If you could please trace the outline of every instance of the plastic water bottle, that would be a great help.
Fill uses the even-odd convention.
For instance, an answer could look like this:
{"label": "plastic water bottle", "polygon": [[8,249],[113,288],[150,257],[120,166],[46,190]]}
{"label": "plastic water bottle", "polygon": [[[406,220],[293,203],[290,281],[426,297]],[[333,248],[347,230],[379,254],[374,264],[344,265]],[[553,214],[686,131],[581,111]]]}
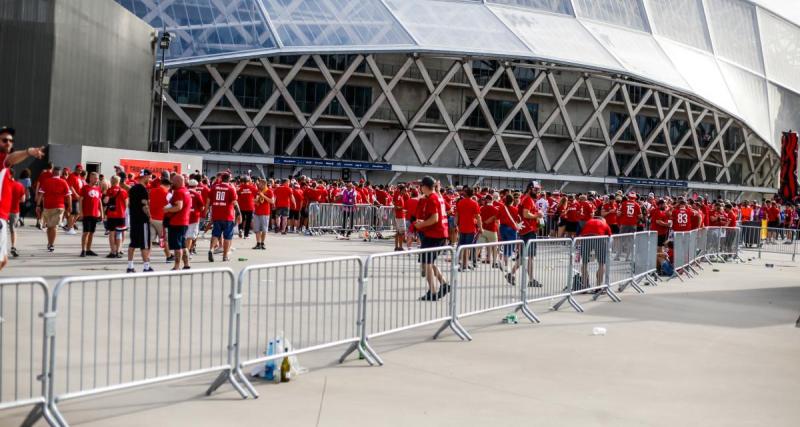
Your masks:
{"label": "plastic water bottle", "polygon": [[606,335],[607,330],[603,327],[594,327],[592,331],[592,334],[595,336],[602,336]]}

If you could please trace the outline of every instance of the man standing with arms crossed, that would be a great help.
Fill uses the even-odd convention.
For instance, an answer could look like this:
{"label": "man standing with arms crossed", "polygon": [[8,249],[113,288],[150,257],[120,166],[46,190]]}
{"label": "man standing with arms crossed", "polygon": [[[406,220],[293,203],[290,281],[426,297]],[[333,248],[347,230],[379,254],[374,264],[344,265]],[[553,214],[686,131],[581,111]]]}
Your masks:
{"label": "man standing with arms crossed", "polygon": [[133,260],[136,248],[140,250],[143,262],[143,272],[154,272],[150,265],[150,250],[151,246],[150,223],[150,214],[149,195],[146,185],[149,181],[151,177],[151,172],[146,169],[141,169],[137,178],[137,183],[130,187],[128,191],[130,227],[129,236],[130,242],[127,254],[128,264],[126,273],[135,273],[134,262]]}
{"label": "man standing with arms crossed", "polygon": [[208,262],[214,262],[213,252],[217,247],[221,245],[223,250],[223,262],[229,261],[229,252],[233,236],[234,222],[237,218],[235,213],[238,209],[237,195],[236,191],[230,183],[230,175],[227,173],[222,173],[219,180],[211,188],[210,197],[207,201],[207,209],[211,209],[211,219],[213,223],[212,230],[212,237],[208,254]]}

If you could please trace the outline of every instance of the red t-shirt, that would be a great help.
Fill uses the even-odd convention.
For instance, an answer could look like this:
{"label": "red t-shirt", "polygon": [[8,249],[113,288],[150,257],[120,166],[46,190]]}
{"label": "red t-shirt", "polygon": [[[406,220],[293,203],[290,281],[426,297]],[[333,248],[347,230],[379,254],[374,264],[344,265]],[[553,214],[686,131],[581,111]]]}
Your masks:
{"label": "red t-shirt", "polygon": [[580,210],[580,221],[586,221],[592,219],[595,209],[595,205],[591,202],[587,200],[579,202]]}
{"label": "red t-shirt", "polygon": [[108,198],[108,202],[106,206],[106,214],[108,218],[118,219],[125,218],[126,205],[125,203],[128,197],[127,191],[118,186],[113,186],[106,191],[106,197]]}
{"label": "red t-shirt", "polygon": [[727,227],[736,227],[737,223],[737,217],[738,215],[732,210],[728,212],[727,211],[727,216],[728,220]]}
{"label": "red t-shirt", "polygon": [[473,234],[477,232],[477,228],[475,222],[475,216],[480,214],[480,206],[474,199],[465,197],[458,201],[455,208],[458,218],[458,222],[457,226],[459,233],[466,234]]}
{"label": "red t-shirt", "polygon": [[604,219],[597,218],[593,218],[586,222],[581,231],[580,236],[611,236],[612,232],[609,226]]}
{"label": "red t-shirt", "polygon": [[190,188],[189,193],[191,197],[191,210],[189,218],[189,224],[193,224],[198,223],[203,214],[205,206],[202,195],[199,190],[191,190]]}
{"label": "red t-shirt", "polygon": [[75,196],[79,195],[81,188],[85,185],[85,181],[80,176],[78,173],[72,173],[68,176],[67,181]]}
{"label": "red t-shirt", "polygon": [[617,224],[617,207],[615,201],[608,202],[603,205],[602,210],[608,211],[605,217],[606,221],[609,225],[613,225]]}
{"label": "red t-shirt", "polygon": [[416,219],[417,212],[417,208],[419,204],[420,199],[416,198],[410,198],[405,202],[406,212],[406,219],[412,219],[412,218]]}
{"label": "red t-shirt", "polygon": [[292,205],[292,209],[297,211],[302,210],[305,206],[305,201],[304,192],[301,188],[296,188],[292,190],[294,198],[294,204]]}
{"label": "red t-shirt", "polygon": [[537,207],[535,204],[533,199],[526,194],[521,197],[519,206],[518,207],[518,212],[521,218],[524,227],[520,231],[520,235],[524,235],[537,232],[538,227],[538,218],[529,219],[524,217],[524,211],[526,210],[535,215],[539,212]]}
{"label": "red t-shirt", "polygon": [[13,188],[13,182],[9,170],[6,168],[0,168],[0,218],[8,221],[10,217]]}
{"label": "red t-shirt", "polygon": [[273,190],[275,197],[275,207],[278,209],[285,208],[289,208],[291,205],[291,198],[293,194],[292,189],[287,185],[280,185]]}
{"label": "red t-shirt", "polygon": [[149,194],[150,201],[149,202],[151,218],[152,220],[161,221],[164,217],[164,208],[167,203],[167,198],[168,190],[159,184],[157,187],[150,189]]}
{"label": "red t-shirt", "polygon": [[774,222],[779,220],[780,210],[779,208],[774,206],[770,206],[770,207],[766,209],[768,222]]}
{"label": "red t-shirt", "polygon": [[96,185],[88,185],[88,184],[82,187],[80,197],[81,195],[81,203],[82,215],[85,217],[101,218],[102,195],[102,191],[100,187]]}
{"label": "red t-shirt", "polygon": [[[271,214],[271,204],[265,200],[259,201],[257,196],[256,200],[255,215],[263,216],[267,216]],[[266,198],[274,199],[274,195],[272,189],[266,187],[262,192],[261,190],[261,195]]]}
{"label": "red t-shirt", "polygon": [[210,196],[211,198],[211,217],[212,221],[233,221],[235,218],[235,211],[233,202],[237,200],[237,194],[233,186],[227,183],[215,183],[211,188]]}
{"label": "red t-shirt", "polygon": [[520,220],[517,208],[513,206],[507,206],[501,203],[496,209],[498,210],[500,219],[500,224],[508,226],[515,230],[517,229],[517,225],[520,221]]}
{"label": "red t-shirt", "polygon": [[628,200],[623,200],[621,203],[617,212],[617,220],[620,225],[627,226],[637,226],[639,218],[641,214],[641,209],[638,203],[634,201]]}
{"label": "red t-shirt", "polygon": [[673,210],[672,215],[673,226],[673,230],[677,232],[681,232],[690,231],[692,228],[692,218],[694,214],[692,210],[685,206],[679,207]]}
{"label": "red t-shirt", "polygon": [[394,207],[395,217],[397,219],[401,219],[405,218],[405,211],[404,213],[405,202],[402,196],[398,193],[393,197],[392,202]]}
{"label": "red t-shirt", "polygon": [[43,209],[61,209],[65,208],[65,198],[72,193],[68,184],[65,180],[58,177],[55,177],[45,180],[40,187],[39,193],[43,193]]}
{"label": "red t-shirt", "polygon": [[420,202],[423,206],[421,216],[416,219],[421,220],[426,220],[434,214],[438,214],[438,221],[435,223],[419,231],[423,233],[424,236],[428,238],[443,239],[448,237],[448,224],[446,208],[442,197],[436,193],[432,193]]}
{"label": "red t-shirt", "polygon": [[669,228],[668,226],[657,225],[656,221],[660,221],[667,222],[669,219],[667,212],[656,208],[651,211],[651,220],[650,229],[656,231],[658,235],[663,236],[668,234]]}
{"label": "red t-shirt", "polygon": [[26,192],[25,188],[19,181],[13,181],[12,192],[12,198],[11,203],[10,212],[17,215],[20,211],[20,203],[22,199]]}
{"label": "red t-shirt", "polygon": [[[485,205],[480,208],[480,213],[483,226],[484,230],[492,232],[497,232],[498,228],[499,214],[498,209],[490,205]],[[494,220],[490,222],[487,222],[488,219],[494,217]]]}
{"label": "red t-shirt", "polygon": [[238,196],[239,206],[242,211],[250,212],[254,211],[255,207],[255,196],[258,191],[257,187],[251,183],[247,183],[241,185],[238,190]]}
{"label": "red t-shirt", "polygon": [[569,222],[579,222],[581,215],[581,209],[578,201],[574,201],[567,204],[566,211],[566,220]]}
{"label": "red t-shirt", "polygon": [[175,206],[181,200],[183,204],[180,210],[171,214],[169,221],[170,226],[188,226],[190,223],[190,219],[192,208],[192,198],[187,188],[181,187],[172,191],[171,205]]}

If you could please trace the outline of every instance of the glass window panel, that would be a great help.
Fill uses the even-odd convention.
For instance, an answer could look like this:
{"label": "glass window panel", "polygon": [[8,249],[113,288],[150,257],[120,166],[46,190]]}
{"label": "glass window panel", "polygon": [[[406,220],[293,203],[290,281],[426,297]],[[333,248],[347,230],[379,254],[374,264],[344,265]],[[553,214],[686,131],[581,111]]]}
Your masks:
{"label": "glass window panel", "polygon": [[735,66],[719,60],[719,66],[724,76],[730,91],[738,107],[741,118],[764,139],[768,139],[771,134],[766,83],[765,79]]}
{"label": "glass window panel", "polygon": [[530,8],[556,13],[575,15],[569,0],[488,0],[487,3],[492,3]]}
{"label": "glass window panel", "polygon": [[759,8],[758,12],[764,57],[766,64],[766,73],[768,78],[794,90],[800,93],[800,28]]}
{"label": "glass window panel", "polygon": [[740,0],[708,0],[708,9],[716,54],[759,73],[763,73],[763,65],[761,59],[755,6]]}
{"label": "glass window panel", "polygon": [[644,31],[649,31],[649,27],[643,5],[641,4],[641,0],[574,0],[575,7],[577,16],[596,20],[639,30]]}
{"label": "glass window panel", "polygon": [[771,83],[768,84],[770,111],[770,115],[773,121],[772,127],[773,131],[771,138],[768,142],[772,145],[774,149],[780,150],[781,133],[791,130],[797,131],[800,126],[800,94],[794,93]]}
{"label": "glass window panel", "polygon": [[577,64],[585,64],[597,66],[608,69],[623,70],[625,69],[608,53],[576,19],[552,14],[535,13],[506,7],[490,6],[500,19],[520,37],[537,56]]}
{"label": "glass window panel", "polygon": [[516,36],[487,9],[479,4],[457,3],[446,1],[416,0],[387,0],[386,3],[419,43],[423,47],[440,48],[458,51],[485,51],[511,53],[515,52],[529,55],[530,51],[518,40]]}
{"label": "glass window panel", "polygon": [[718,107],[732,114],[738,115],[738,110],[732,98],[714,57],[709,54],[705,54],[700,51],[664,39],[658,38],[660,43],[665,52],[675,65],[689,85],[693,88],[694,93],[712,103]]}
{"label": "glass window panel", "polygon": [[711,46],[705,22],[705,17],[701,0],[648,0],[651,24],[655,33],[679,42],[711,52]]}
{"label": "glass window panel", "polygon": [[644,33],[636,32],[598,23],[586,22],[586,27],[599,39],[601,44],[615,55],[630,72],[646,79],[664,83],[672,87],[680,89],[691,89],[672,63],[652,36]]}
{"label": "glass window panel", "polygon": [[244,51],[275,48],[275,44],[261,11],[257,0],[232,0],[224,1],[202,0],[176,0],[163,10],[158,7],[159,1],[142,2],[138,1],[116,0],[122,5],[154,27],[159,28],[166,26],[167,30],[173,34],[172,42],[166,56],[167,60],[176,61]]}
{"label": "glass window panel", "polygon": [[272,22],[277,27],[282,43],[287,46],[343,46],[404,45],[413,44],[413,41],[379,0],[263,0]]}

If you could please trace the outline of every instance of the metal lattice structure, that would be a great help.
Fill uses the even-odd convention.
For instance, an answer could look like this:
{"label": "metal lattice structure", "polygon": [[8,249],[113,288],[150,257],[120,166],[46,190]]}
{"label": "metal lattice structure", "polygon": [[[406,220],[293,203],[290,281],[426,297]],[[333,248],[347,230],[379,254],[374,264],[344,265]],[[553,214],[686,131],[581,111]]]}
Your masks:
{"label": "metal lattice structure", "polygon": [[[776,186],[778,134],[800,121],[795,109],[800,103],[800,58],[798,25],[746,0],[479,0],[116,0],[156,27],[165,27],[177,35],[177,47],[171,47],[166,62],[172,75],[179,68],[200,67],[212,77],[217,89],[199,111],[164,94],[173,115],[187,128],[172,144],[179,149],[192,139],[205,151],[212,148],[203,131],[224,98],[239,119],[242,133],[231,150],[235,153],[252,138],[264,155],[293,155],[303,141],[310,141],[319,159],[338,159],[354,144],[362,144],[371,160],[403,165],[407,171],[426,166],[447,174],[451,149],[458,153],[456,168],[470,168],[479,177],[488,156],[498,153],[506,171],[568,176],[583,181],[608,174],[673,179],[765,189]],[[269,97],[256,109],[244,108],[230,88],[239,76],[252,74],[267,75],[274,87]],[[328,91],[310,111],[303,111],[290,92],[290,85],[312,72]],[[258,131],[275,114],[293,119],[297,132],[282,152],[272,152],[270,137]],[[366,111],[358,115],[349,105],[342,90],[355,79],[363,83],[367,78],[375,96]],[[467,122],[476,111],[484,117],[483,146],[476,154],[466,148],[464,132],[474,132]],[[489,103],[501,89],[512,96],[515,105],[501,119],[491,113]],[[421,83],[426,95],[421,105],[410,105],[399,96],[410,82]],[[317,134],[326,128],[348,133],[339,146],[327,151]],[[528,101],[547,97],[553,107],[538,123],[526,107]],[[386,127],[388,109],[393,141],[384,148],[370,137],[373,126]],[[636,123],[643,110],[656,115],[656,127],[645,134]],[[478,61],[495,63],[489,78],[478,81],[473,70]],[[325,55],[350,54],[343,70],[329,68]],[[626,118],[615,131],[610,130],[609,114],[622,108]],[[519,68],[534,69],[537,78],[522,83],[514,76]],[[715,130],[710,141],[697,133],[703,123]],[[452,88],[462,90],[462,105],[453,109]],[[670,128],[675,119],[689,124],[678,136]],[[521,115],[528,132],[508,128]],[[680,158],[694,161],[690,171],[678,171]],[[343,113],[332,118],[325,111],[335,103]],[[735,146],[725,143],[732,131],[741,133]],[[619,165],[618,152],[633,154],[632,158]],[[743,176],[733,179],[732,166],[741,165]],[[415,159],[397,157],[409,146]],[[279,58],[297,55],[291,66]],[[561,145],[555,152],[547,146],[554,140]],[[442,135],[431,147],[430,134]],[[632,132],[633,144],[622,138]],[[631,88],[642,91],[634,100]],[[529,157],[535,155],[535,168],[531,168]],[[289,107],[278,112],[278,103]]]}

